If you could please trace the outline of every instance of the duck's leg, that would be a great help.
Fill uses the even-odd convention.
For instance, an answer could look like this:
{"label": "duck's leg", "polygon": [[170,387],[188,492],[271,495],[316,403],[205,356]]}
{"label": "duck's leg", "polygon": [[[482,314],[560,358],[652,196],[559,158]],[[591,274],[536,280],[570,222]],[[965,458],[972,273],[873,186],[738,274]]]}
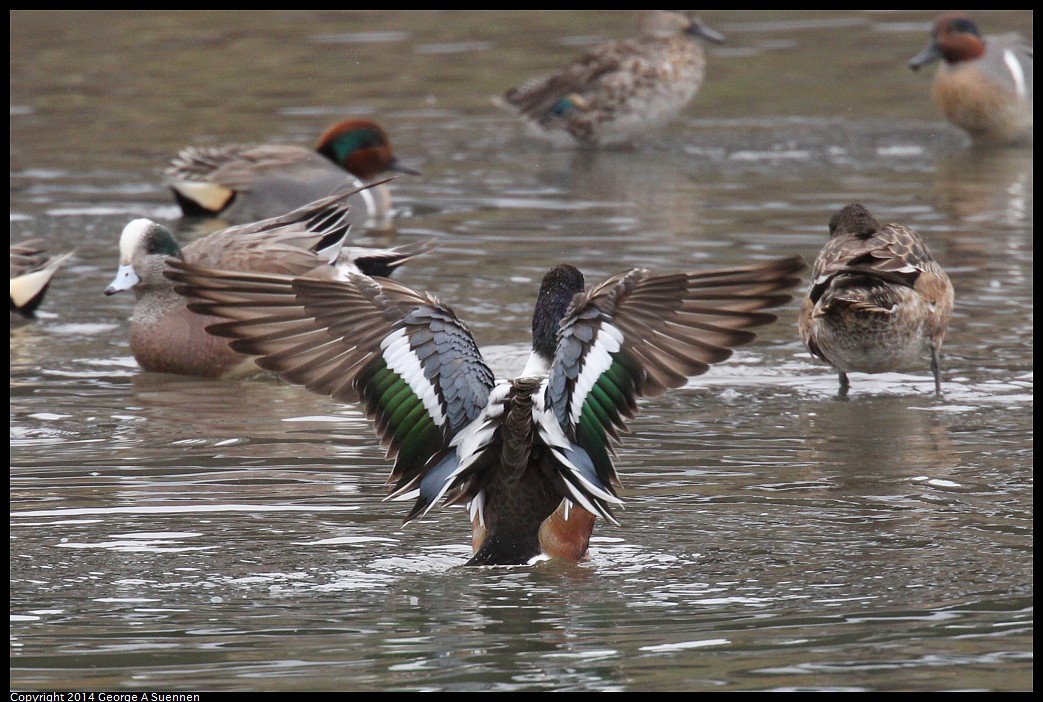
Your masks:
{"label": "duck's leg", "polygon": [[930,345],[931,359],[931,368],[935,382],[936,395],[941,397],[940,374],[940,367],[937,348],[932,344]]}

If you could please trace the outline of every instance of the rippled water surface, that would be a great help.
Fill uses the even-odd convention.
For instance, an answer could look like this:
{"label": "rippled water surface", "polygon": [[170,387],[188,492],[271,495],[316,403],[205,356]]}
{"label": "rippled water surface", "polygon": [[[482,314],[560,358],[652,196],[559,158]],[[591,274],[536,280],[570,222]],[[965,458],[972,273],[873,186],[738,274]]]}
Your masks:
{"label": "rippled water surface", "polygon": [[[627,12],[531,13],[499,12],[11,13],[11,238],[43,237],[54,251],[76,248],[33,323],[11,323],[11,689],[210,690],[1026,690],[1032,688],[1033,150],[975,150],[933,110],[927,76],[904,67],[926,41],[931,12],[705,12],[701,17],[729,38],[710,50],[707,84],[678,121],[638,147],[595,153],[557,149],[532,138],[490,98],[601,40],[631,32]],[[159,173],[182,145],[247,141],[310,142],[328,123],[349,115],[372,115],[388,129],[400,157],[424,173],[392,182],[398,209],[393,230],[357,232],[356,241],[381,245],[435,238],[439,248],[398,273],[399,280],[454,302],[501,375],[519,371],[527,354],[528,318],[542,271],[563,259],[581,265],[591,282],[638,264],[661,270],[731,264],[797,252],[810,261],[825,241],[831,212],[852,201],[921,232],[954,281],[957,303],[944,350],[943,398],[934,397],[929,369],[853,378],[849,399],[836,399],[837,376],[801,348],[794,301],[758,341],[676,392],[645,402],[617,459],[627,503],[620,527],[598,524],[590,562],[470,570],[465,512],[448,508],[402,528],[403,503],[382,501],[388,466],[361,411],[268,378],[216,381],[143,373],[128,352],[129,297],[100,294],[116,270],[118,232],[134,216],[167,221],[187,240],[200,226],[180,222]],[[1032,12],[976,12],[984,31],[1031,30]]]}

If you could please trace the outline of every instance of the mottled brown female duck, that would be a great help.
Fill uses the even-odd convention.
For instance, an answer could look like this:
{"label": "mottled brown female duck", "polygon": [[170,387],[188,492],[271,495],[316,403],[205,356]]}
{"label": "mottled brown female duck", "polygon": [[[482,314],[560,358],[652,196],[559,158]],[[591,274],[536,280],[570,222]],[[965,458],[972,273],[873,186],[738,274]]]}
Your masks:
{"label": "mottled brown female duck", "polygon": [[638,14],[639,34],[635,38],[605,43],[588,50],[552,74],[532,80],[505,93],[499,103],[521,115],[540,133],[549,136],[566,135],[581,145],[592,146],[622,143],[646,135],[676,117],[698,92],[704,78],[706,59],[700,39],[720,44],[725,38],[694,16],[682,11],[644,10]]}
{"label": "mottled brown female duck", "polygon": [[835,367],[839,373],[841,395],[849,389],[848,372],[880,373],[915,366],[924,354],[929,354],[937,394],[941,393],[939,355],[953,308],[954,294],[950,280],[919,235],[907,227],[896,224],[881,225],[862,204],[851,204],[835,213],[829,223],[831,239],[823,248],[814,263],[811,286],[803,302],[799,318],[800,333],[811,354]]}

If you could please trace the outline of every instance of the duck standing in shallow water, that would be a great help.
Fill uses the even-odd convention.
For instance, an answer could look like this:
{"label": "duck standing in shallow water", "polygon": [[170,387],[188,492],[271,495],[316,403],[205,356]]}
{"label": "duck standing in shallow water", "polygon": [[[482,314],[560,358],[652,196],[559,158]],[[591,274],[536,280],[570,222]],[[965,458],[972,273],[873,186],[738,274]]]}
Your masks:
{"label": "duck standing in shallow water", "polygon": [[876,373],[898,370],[918,363],[925,352],[930,354],[936,394],[941,393],[939,355],[954,304],[953,288],[944,270],[933,258],[925,243],[915,231],[897,224],[880,225],[863,205],[853,203],[834,214],[829,224],[831,238],[818,255],[813,267],[811,287],[803,302],[799,317],[800,335],[812,355],[834,366],[839,372],[841,396],[849,389],[848,371]]}
{"label": "duck standing in shallow water", "polygon": [[174,292],[173,284],[162,274],[175,259],[231,270],[264,272],[330,278],[342,277],[350,272],[387,276],[398,266],[428,248],[427,242],[386,250],[343,247],[348,231],[348,205],[354,194],[353,190],[315,202],[277,218],[217,231],[181,247],[168,229],[148,219],[137,219],[127,224],[121,235],[119,268],[114,279],[104,292],[107,296],[132,289],[136,299],[131,323],[129,347],[143,370],[210,377],[234,377],[259,371],[251,359],[231,349],[226,340],[206,333],[206,326],[218,320],[190,312],[184,298]]}
{"label": "duck standing in shallow water", "polygon": [[185,216],[218,217],[232,223],[246,223],[276,217],[348,187],[359,188],[350,203],[349,223],[355,226],[386,226],[391,212],[391,194],[386,182],[364,189],[382,174],[395,171],[419,176],[417,171],[402,164],[394,154],[387,133],[372,120],[354,119],[338,122],[321,135],[315,149],[294,145],[230,145],[218,147],[186,147],[174,158],[165,172],[168,184]]}
{"label": "duck standing in shallow water", "polygon": [[508,91],[499,102],[520,114],[545,134],[566,134],[580,144],[591,146],[621,143],[646,134],[676,117],[698,91],[703,80],[706,60],[700,39],[720,43],[726,39],[693,16],[681,11],[641,11],[638,37],[599,45],[567,64],[554,74],[534,80]]}
{"label": "duck standing in shallow water", "polygon": [[473,565],[525,564],[540,555],[577,560],[585,556],[596,516],[615,522],[612,507],[621,503],[616,490],[619,483],[611,456],[627,419],[637,414],[637,397],[659,395],[732,355],[732,348],[756,338],[750,329],[772,322],[776,316],[763,310],[786,303],[805,263],[798,257],[727,269],[660,275],[634,268],[585,291],[583,274],[571,265],[557,265],[543,279],[532,320],[533,350],[521,377],[496,381],[465,324],[442,301],[387,280],[354,275],[343,282],[231,273],[175,262],[169,274],[197,312],[230,320],[209,328],[210,332],[233,339],[232,348],[259,357],[257,363],[290,381],[340,401],[363,403],[389,456],[397,458],[388,482],[394,484],[390,498],[416,500],[405,521],[423,514],[444,497],[448,504],[468,503],[474,525]]}
{"label": "duck standing in shallow water", "polygon": [[15,312],[27,319],[34,319],[36,310],[42,302],[46,292],[54,275],[62,264],[74,253],[68,252],[52,258],[43,247],[41,240],[33,239],[16,244],[12,243],[10,247],[10,311]]}
{"label": "duck standing in shallow water", "polygon": [[930,42],[924,50],[909,61],[909,67],[914,71],[939,59],[943,59],[935,76],[932,90],[935,103],[950,122],[968,133],[975,143],[1011,144],[1031,144],[1033,139],[1033,47],[1017,34],[983,37],[974,22],[964,13],[948,12],[939,16],[933,24]]}

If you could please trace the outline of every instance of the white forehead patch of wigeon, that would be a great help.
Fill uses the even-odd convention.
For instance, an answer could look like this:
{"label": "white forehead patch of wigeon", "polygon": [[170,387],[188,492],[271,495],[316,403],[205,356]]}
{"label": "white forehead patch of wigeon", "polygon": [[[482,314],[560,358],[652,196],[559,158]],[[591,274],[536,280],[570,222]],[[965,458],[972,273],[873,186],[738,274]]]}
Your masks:
{"label": "white forehead patch of wigeon", "polygon": [[135,251],[142,245],[149,230],[155,224],[151,220],[144,218],[141,218],[130,221],[124,228],[121,235],[119,244],[120,260],[120,265],[130,265],[132,261]]}

